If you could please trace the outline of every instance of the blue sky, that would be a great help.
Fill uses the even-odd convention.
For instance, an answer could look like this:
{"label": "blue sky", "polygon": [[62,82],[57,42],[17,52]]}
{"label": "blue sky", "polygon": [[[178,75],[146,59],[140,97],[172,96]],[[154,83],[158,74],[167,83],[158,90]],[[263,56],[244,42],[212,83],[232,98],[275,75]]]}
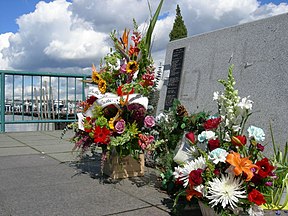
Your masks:
{"label": "blue sky", "polygon": [[[16,23],[16,19],[20,16],[24,14],[29,13],[35,10],[35,5],[40,1],[38,0],[1,0],[0,3],[0,21],[1,19],[0,26],[0,34],[2,33],[11,32],[15,33],[18,29],[18,27]],[[45,2],[49,2],[49,0],[45,0]]]}

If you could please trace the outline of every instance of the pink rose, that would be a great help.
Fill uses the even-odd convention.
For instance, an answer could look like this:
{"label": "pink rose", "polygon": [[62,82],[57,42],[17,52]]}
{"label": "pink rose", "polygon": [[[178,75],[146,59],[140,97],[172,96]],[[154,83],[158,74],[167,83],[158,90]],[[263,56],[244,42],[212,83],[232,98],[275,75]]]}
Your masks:
{"label": "pink rose", "polygon": [[122,134],[124,132],[125,128],[125,120],[122,119],[120,120],[116,123],[114,129],[115,127],[115,129],[118,134]]}
{"label": "pink rose", "polygon": [[144,120],[144,123],[145,127],[150,128],[154,126],[155,126],[155,118],[152,116],[146,116]]}
{"label": "pink rose", "polygon": [[142,150],[145,150],[154,140],[154,136],[150,135],[140,134],[138,135],[139,137],[138,143]]}

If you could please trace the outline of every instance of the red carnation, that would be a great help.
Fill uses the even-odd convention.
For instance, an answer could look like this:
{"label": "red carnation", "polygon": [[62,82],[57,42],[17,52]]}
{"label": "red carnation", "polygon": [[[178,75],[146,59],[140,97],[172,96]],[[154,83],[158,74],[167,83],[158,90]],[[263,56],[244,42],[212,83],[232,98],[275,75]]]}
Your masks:
{"label": "red carnation", "polygon": [[186,134],[185,137],[193,144],[197,143],[196,142],[196,139],[194,133],[192,132],[190,132]]}
{"label": "red carnation", "polygon": [[209,140],[208,143],[208,148],[211,152],[212,151],[215,149],[220,147],[220,143],[219,139],[214,139],[216,140]]}
{"label": "red carnation", "polygon": [[254,189],[248,194],[248,199],[249,201],[254,203],[259,206],[260,205],[265,204],[266,202],[263,195],[258,191],[259,190]]}
{"label": "red carnation", "polygon": [[267,158],[263,158],[262,160],[256,162],[256,164],[259,168],[258,175],[262,177],[263,178],[265,178],[270,175],[274,168],[274,166],[272,166],[269,162]]}
{"label": "red carnation", "polygon": [[196,186],[202,184],[203,180],[202,176],[201,175],[203,171],[203,170],[199,168],[199,169],[191,171],[189,175],[189,184],[193,186]]}
{"label": "red carnation", "polygon": [[221,121],[221,117],[217,117],[219,118],[213,118],[209,119],[205,122],[203,126],[204,126],[205,130],[211,130],[217,128]]}
{"label": "red carnation", "polygon": [[246,144],[247,140],[245,135],[241,135],[237,136],[233,136],[231,140],[231,141],[234,146],[238,146],[240,147]]}

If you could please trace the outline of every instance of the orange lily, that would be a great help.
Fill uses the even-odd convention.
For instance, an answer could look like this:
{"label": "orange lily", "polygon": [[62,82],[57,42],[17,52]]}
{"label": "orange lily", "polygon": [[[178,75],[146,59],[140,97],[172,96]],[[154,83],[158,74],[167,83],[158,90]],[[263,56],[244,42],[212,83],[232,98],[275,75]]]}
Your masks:
{"label": "orange lily", "polygon": [[186,198],[189,202],[191,200],[193,196],[195,196],[199,198],[200,198],[202,197],[202,193],[199,192],[192,188],[194,187],[190,186],[189,189],[186,190]]}
{"label": "orange lily", "polygon": [[229,163],[233,166],[234,166],[234,170],[233,170],[236,176],[237,176],[243,173],[244,172],[247,176],[246,181],[250,181],[254,175],[251,169],[254,168],[258,170],[259,168],[258,166],[253,164],[251,160],[250,161],[248,157],[242,158],[241,158],[239,153],[234,152],[227,154],[226,161]]}

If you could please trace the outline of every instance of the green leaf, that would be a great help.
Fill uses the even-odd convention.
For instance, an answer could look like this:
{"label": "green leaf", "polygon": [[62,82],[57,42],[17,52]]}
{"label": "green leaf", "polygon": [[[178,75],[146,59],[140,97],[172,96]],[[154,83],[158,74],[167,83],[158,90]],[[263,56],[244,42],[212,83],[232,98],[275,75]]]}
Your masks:
{"label": "green leaf", "polygon": [[161,0],[156,11],[154,15],[150,21],[150,22],[147,32],[145,40],[145,44],[147,49],[147,52],[150,53],[151,43],[152,34],[156,23],[161,10],[162,5],[164,1],[165,0]]}
{"label": "green leaf", "polygon": [[187,124],[183,123],[181,125],[181,129],[185,129],[186,125]]}

